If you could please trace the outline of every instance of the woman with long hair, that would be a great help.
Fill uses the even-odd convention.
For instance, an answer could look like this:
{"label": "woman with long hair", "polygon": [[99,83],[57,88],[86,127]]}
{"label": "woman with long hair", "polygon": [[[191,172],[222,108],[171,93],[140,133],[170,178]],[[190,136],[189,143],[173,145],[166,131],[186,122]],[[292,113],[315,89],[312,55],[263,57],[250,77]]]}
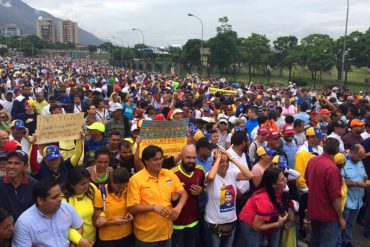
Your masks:
{"label": "woman with long hair", "polygon": [[6,247],[10,246],[11,240],[12,234],[13,236],[14,223],[14,219],[11,213],[5,209],[0,207],[0,246],[2,247]]}
{"label": "woman with long hair", "polygon": [[96,151],[94,155],[94,165],[87,167],[87,169],[91,175],[90,181],[98,188],[108,183],[109,178],[113,172],[113,168],[109,166],[109,165],[111,161],[111,154],[108,148],[106,147],[102,147],[97,150]]}
{"label": "woman with long hair", "polygon": [[242,210],[240,214],[240,222],[241,230],[245,239],[245,243],[247,247],[259,247],[261,238],[262,238],[263,234],[267,235],[269,247],[275,247],[279,246],[280,234],[280,229],[282,225],[286,220],[288,216],[283,207],[281,200],[283,191],[287,184],[287,180],[282,171],[277,168],[269,168],[264,171],[261,182],[258,188],[247,202]]}
{"label": "woman with long hair", "polygon": [[94,204],[99,216],[95,223],[99,230],[99,240],[96,244],[97,247],[120,247],[122,246],[129,247],[133,245],[132,225],[133,216],[128,212],[127,205],[127,187],[130,176],[129,172],[124,167],[119,167],[114,170],[111,177],[106,185],[99,190],[96,195]]}
{"label": "woman with long hair", "polygon": [[[217,149],[214,154],[215,160],[213,166],[206,176],[208,196],[205,212],[205,220],[209,230],[211,231],[212,247],[231,247],[233,242],[236,222],[237,218],[236,211],[236,203],[237,189],[236,182],[242,180],[250,180],[253,176],[247,167],[240,163],[227,152]],[[229,170],[229,162],[233,163],[235,168]]]}
{"label": "woman with long hair", "polygon": [[12,120],[12,119],[9,113],[4,110],[0,110],[0,130],[7,131],[5,132],[10,132],[10,127]]}
{"label": "woman with long hair", "polygon": [[90,183],[90,179],[91,175],[84,167],[74,167],[68,174],[68,179],[63,191],[63,200],[64,200],[73,206],[82,219],[83,221],[83,228],[82,239],[74,238],[73,233],[69,232],[70,240],[76,244],[80,245],[79,241],[86,241],[87,240],[90,244],[94,244],[96,240],[96,228],[93,223],[98,215],[93,216],[95,212],[94,207],[94,200],[96,188],[94,188],[94,185]]}

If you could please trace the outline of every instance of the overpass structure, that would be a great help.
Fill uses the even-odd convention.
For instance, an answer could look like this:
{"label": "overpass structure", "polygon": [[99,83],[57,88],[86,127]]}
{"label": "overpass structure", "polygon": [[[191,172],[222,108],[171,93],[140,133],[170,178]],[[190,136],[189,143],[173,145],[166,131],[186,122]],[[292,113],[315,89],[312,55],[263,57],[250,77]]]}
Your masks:
{"label": "overpass structure", "polygon": [[109,63],[114,66],[123,68],[127,69],[131,69],[150,72],[156,72],[164,74],[170,74],[172,73],[181,74],[181,66],[179,63],[175,63],[172,61],[168,59],[160,59],[156,58],[156,59],[145,58],[144,59],[140,59],[118,60],[110,60]]}

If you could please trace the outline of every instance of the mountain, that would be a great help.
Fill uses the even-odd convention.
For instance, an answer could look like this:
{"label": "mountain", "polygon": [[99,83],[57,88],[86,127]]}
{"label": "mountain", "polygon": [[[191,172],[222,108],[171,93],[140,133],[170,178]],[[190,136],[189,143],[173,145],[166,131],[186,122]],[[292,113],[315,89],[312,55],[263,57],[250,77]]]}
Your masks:
{"label": "mountain", "polygon": [[[31,34],[36,35],[36,19],[40,16],[47,19],[51,19],[56,21],[57,26],[61,20],[61,19],[53,16],[47,12],[35,9],[26,4],[20,0],[0,0],[0,26],[6,24],[14,23],[15,24],[23,29],[23,35],[29,35]],[[104,41],[100,39],[93,34],[79,27],[79,43],[86,45],[90,44],[93,45],[98,45],[104,43]]]}

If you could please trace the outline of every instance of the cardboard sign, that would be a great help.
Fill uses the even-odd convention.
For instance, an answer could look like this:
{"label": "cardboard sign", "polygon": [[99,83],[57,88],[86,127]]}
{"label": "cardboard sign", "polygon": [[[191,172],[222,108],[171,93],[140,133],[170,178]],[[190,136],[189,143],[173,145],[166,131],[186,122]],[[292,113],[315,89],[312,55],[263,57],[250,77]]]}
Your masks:
{"label": "cardboard sign", "polygon": [[36,130],[37,140],[37,144],[42,144],[62,141],[69,140],[75,140],[80,138],[80,131],[84,121],[84,113],[70,113],[66,114],[62,114],[40,115],[37,116],[37,126]]}
{"label": "cardboard sign", "polygon": [[140,145],[140,158],[143,151],[148,145],[153,145],[161,147],[164,153],[164,156],[170,156],[175,155],[180,153],[182,149],[187,143],[188,125],[189,119],[183,119],[178,121],[174,120],[166,121],[144,120],[140,129],[140,134],[142,138],[142,141]]}

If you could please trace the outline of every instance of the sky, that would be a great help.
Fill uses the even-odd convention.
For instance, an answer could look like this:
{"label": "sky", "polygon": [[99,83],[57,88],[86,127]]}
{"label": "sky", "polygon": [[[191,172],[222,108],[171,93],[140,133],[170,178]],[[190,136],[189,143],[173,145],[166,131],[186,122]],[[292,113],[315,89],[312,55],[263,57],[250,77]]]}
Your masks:
{"label": "sky", "polygon": [[[347,1],[343,0],[78,0],[22,0],[34,8],[44,10],[57,17],[78,22],[79,26],[101,38],[113,42],[118,45],[132,46],[137,43],[142,43],[142,37],[140,32],[131,30],[136,27],[144,32],[145,44],[152,46],[166,46],[176,44],[184,45],[188,39],[201,38],[201,25],[199,20],[186,14],[190,13],[202,19],[204,26],[204,39],[207,40],[216,35],[216,28],[219,24],[218,18],[227,16],[232,27],[239,37],[247,37],[252,33],[264,34],[272,41],[280,36],[293,35],[300,39],[312,33],[324,33],[336,38],[344,35]],[[366,31],[370,26],[370,0],[350,0],[348,32],[357,31]]]}

